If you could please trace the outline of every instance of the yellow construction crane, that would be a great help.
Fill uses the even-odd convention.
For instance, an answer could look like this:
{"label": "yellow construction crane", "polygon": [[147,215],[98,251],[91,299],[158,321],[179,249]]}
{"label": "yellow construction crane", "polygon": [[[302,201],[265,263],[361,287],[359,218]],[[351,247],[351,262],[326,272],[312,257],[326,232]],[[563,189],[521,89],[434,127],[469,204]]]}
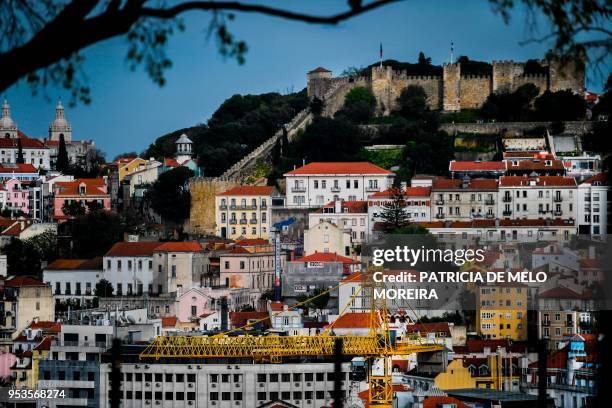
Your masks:
{"label": "yellow construction crane", "polygon": [[[320,334],[312,336],[278,336],[274,335],[262,336],[247,335],[229,336],[231,332],[251,326],[269,318],[259,320],[221,334],[210,336],[184,336],[174,335],[157,337],[140,353],[140,359],[181,358],[250,358],[258,362],[280,363],[283,357],[302,356],[333,356],[336,340],[342,340],[342,354],[348,356],[358,356],[366,358],[369,368],[368,382],[369,386],[369,407],[393,408],[393,395],[391,365],[391,358],[395,355],[441,351],[445,346],[435,338],[433,342],[423,343],[420,335],[416,334],[397,343],[392,342],[389,327],[389,315],[385,299],[375,299],[374,290],[377,284],[372,278],[373,267],[363,276],[361,288],[352,296],[351,301],[361,291],[365,291],[365,298],[370,299],[369,316],[369,332],[367,336],[347,335],[335,335],[331,328]],[[378,360],[383,362],[382,370],[374,368]],[[316,296],[321,296],[336,289],[342,284]],[[292,306],[295,308],[307,302],[313,298]]]}

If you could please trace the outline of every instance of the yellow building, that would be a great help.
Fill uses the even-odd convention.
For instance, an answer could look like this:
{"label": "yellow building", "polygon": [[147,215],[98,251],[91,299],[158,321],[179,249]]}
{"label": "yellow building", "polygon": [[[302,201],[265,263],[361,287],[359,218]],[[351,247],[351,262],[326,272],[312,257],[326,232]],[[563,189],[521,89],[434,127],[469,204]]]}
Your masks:
{"label": "yellow building", "polygon": [[123,181],[125,177],[137,171],[145,169],[148,162],[147,160],[140,158],[131,158],[129,159],[124,159],[117,162],[119,182]]}
{"label": "yellow building", "polygon": [[234,239],[243,238],[257,238],[268,239],[271,225],[271,203],[274,192],[273,186],[238,186],[216,195],[215,200],[215,208],[216,234],[224,238]]}
{"label": "yellow building", "polygon": [[476,287],[477,329],[480,335],[486,339],[500,339],[527,340],[527,300],[528,290],[526,285],[520,284],[497,284]]}
{"label": "yellow building", "polygon": [[515,357],[510,365],[510,358],[503,358],[498,354],[492,354],[485,358],[474,358],[456,359],[450,362],[445,372],[439,373],[434,380],[436,386],[442,390],[448,390],[470,388],[482,388],[502,390],[518,390],[520,378],[520,372],[518,368],[518,361]]}
{"label": "yellow building", "polygon": [[14,336],[19,335],[29,324],[35,320],[44,321],[54,321],[55,317],[55,304],[51,288],[48,284],[28,276],[18,276],[5,282],[6,291],[8,295],[16,298],[14,326],[15,328]]}

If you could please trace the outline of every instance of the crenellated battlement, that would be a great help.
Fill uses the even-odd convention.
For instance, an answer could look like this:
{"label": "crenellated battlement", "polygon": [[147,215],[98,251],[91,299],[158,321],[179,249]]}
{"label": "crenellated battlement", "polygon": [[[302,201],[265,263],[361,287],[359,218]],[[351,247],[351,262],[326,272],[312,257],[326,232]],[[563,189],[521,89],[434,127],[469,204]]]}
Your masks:
{"label": "crenellated battlement", "polygon": [[401,91],[408,86],[414,84],[422,86],[426,91],[429,108],[453,111],[469,108],[479,108],[493,92],[510,92],[527,83],[534,83],[541,91],[569,89],[581,93],[584,89],[584,65],[577,62],[564,66],[553,60],[537,60],[545,73],[525,73],[527,63],[509,60],[493,60],[491,64],[492,70],[491,74],[470,74],[462,73],[461,62],[447,62],[442,64],[442,75],[411,75],[405,70],[395,70],[390,66],[372,66],[370,70],[362,76],[350,78],[332,78],[330,71],[320,68],[310,72],[308,90],[310,96],[319,96],[334,105],[326,108],[326,114],[332,114],[342,106],[344,95],[354,87],[359,86],[369,87],[377,98],[380,112],[385,115],[392,110]]}

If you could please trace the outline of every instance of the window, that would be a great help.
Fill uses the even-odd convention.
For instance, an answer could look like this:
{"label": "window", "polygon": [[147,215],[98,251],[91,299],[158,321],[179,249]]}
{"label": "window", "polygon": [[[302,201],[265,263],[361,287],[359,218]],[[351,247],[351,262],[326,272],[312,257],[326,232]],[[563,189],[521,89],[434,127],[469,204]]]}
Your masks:
{"label": "window", "polygon": [[257,395],[257,399],[262,401],[265,400],[266,400],[266,393],[264,392],[258,392]]}
{"label": "window", "polygon": [[187,382],[195,382],[196,380],[196,375],[194,374],[187,374]]}
{"label": "window", "polygon": [[222,392],[222,399],[223,401],[227,401],[231,400],[231,393],[229,392]]}
{"label": "window", "polygon": [[209,396],[209,400],[212,401],[218,401],[219,397],[218,392],[211,392]]}
{"label": "window", "polygon": [[269,382],[278,382],[278,374],[272,374],[272,372],[269,376]]}
{"label": "window", "polygon": [[257,381],[260,382],[266,382],[266,374],[262,374],[260,373],[258,374],[257,375]]}

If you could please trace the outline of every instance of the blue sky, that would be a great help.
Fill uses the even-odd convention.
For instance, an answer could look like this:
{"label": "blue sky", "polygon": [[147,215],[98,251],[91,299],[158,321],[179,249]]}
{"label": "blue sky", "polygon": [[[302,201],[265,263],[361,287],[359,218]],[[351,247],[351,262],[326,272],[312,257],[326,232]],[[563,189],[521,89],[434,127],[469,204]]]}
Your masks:
{"label": "blue sky", "polygon": [[[256,15],[239,14],[230,27],[237,38],[246,40],[249,47],[245,64],[241,66],[218,55],[215,42],[206,40],[207,13],[192,13],[185,16],[187,30],[172,37],[167,51],[174,65],[167,73],[167,84],[161,88],[153,84],[142,70],[131,72],[125,62],[126,44],[124,39],[115,39],[89,47],[84,53],[87,59],[85,67],[93,99],[91,104],[66,109],[66,115],[73,127],[73,137],[77,139],[94,139],[109,159],[124,151],[142,151],[157,137],[173,130],[206,121],[222,101],[234,94],[298,91],[305,86],[307,71],[321,65],[338,74],[346,67],[367,65],[377,60],[379,43],[383,43],[385,58],[414,62],[420,50],[438,64],[448,61],[450,41],[454,41],[456,54],[480,60],[541,58],[549,47],[546,43],[519,44],[531,35],[526,26],[525,14],[521,11],[515,13],[507,26],[485,0],[441,1],[412,0],[385,7],[332,27],[326,27]],[[46,137],[49,123],[53,118],[55,102],[59,96],[65,100],[69,97],[63,90],[51,87],[34,98],[26,84],[20,83],[5,92],[11,104],[13,117],[24,132],[33,137]],[[345,8],[346,1],[330,0],[289,1],[264,1],[263,3],[311,12],[328,13]],[[601,90],[602,78],[589,78],[589,89]],[[543,33],[546,27],[540,24]]]}

